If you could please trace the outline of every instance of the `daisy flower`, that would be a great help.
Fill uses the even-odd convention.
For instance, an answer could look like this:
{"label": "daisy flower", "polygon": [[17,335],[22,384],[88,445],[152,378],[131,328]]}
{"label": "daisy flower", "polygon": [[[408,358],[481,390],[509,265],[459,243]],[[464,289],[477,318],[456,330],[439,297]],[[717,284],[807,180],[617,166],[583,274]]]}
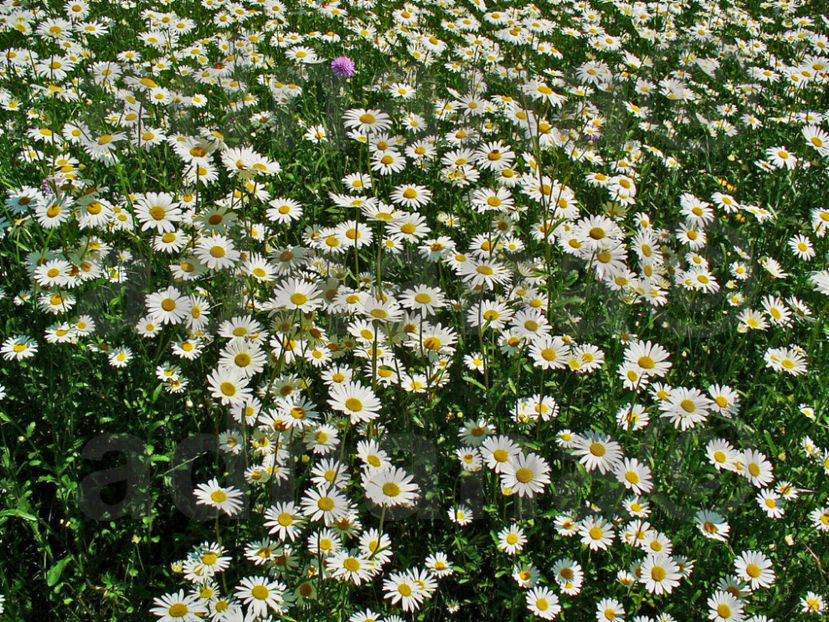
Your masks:
{"label": "daisy flower", "polygon": [[287,589],[285,585],[278,581],[274,581],[262,576],[243,577],[235,591],[235,596],[241,600],[255,616],[264,617],[269,616],[269,610],[278,613],[283,611],[284,596]]}
{"label": "daisy flower", "polygon": [[648,592],[660,595],[672,592],[674,588],[678,586],[680,577],[679,568],[675,561],[665,553],[655,553],[647,556],[641,568],[641,575],[640,582],[644,584]]}
{"label": "daisy flower", "polygon": [[588,472],[597,469],[603,474],[614,469],[623,456],[620,444],[612,440],[609,436],[592,430],[588,435],[577,437],[573,454],[580,457],[580,461],[585,467]]}
{"label": "daisy flower", "polygon": [[244,339],[233,339],[226,346],[220,354],[219,363],[220,366],[238,371],[247,379],[262,371],[267,359],[265,352],[257,345]]}
{"label": "daisy flower", "polygon": [[303,209],[300,203],[292,199],[286,198],[275,198],[268,202],[269,207],[266,211],[266,217],[271,221],[278,224],[287,224],[299,219],[302,215]]}
{"label": "daisy flower", "polygon": [[325,563],[326,569],[332,577],[340,581],[349,582],[358,585],[370,579],[374,571],[374,563],[355,551],[342,550],[327,558]]}
{"label": "daisy flower", "polygon": [[808,591],[805,596],[801,597],[800,604],[802,613],[809,613],[822,614],[826,612],[826,604],[823,597],[812,591]]}
{"label": "daisy flower", "polygon": [[170,286],[163,290],[146,296],[145,305],[148,313],[158,324],[178,324],[182,322],[188,314],[188,302],[187,297],[183,296],[176,287]]}
{"label": "daisy flower", "polygon": [[670,390],[668,399],[661,401],[659,405],[663,417],[668,419],[677,428],[683,431],[694,427],[707,419],[712,401],[698,389],[681,387]]}
{"label": "daisy flower", "polygon": [[480,450],[482,456],[488,467],[492,469],[497,473],[503,473],[506,469],[510,461],[521,453],[520,447],[507,436],[501,435],[496,437],[490,437],[483,440]]}
{"label": "daisy flower", "polygon": [[730,526],[724,518],[716,512],[708,510],[701,510],[696,513],[694,521],[697,527],[705,537],[722,542],[726,541],[730,530]]}
{"label": "daisy flower", "polygon": [[141,224],[142,231],[153,229],[158,233],[172,232],[176,229],[174,224],[182,219],[182,213],[180,207],[169,193],[154,193],[150,192],[139,196],[134,203],[135,216]]}
{"label": "daisy flower", "polygon": [[517,525],[514,524],[504,528],[498,533],[498,548],[510,555],[515,555],[522,550],[527,541],[524,530]]}
{"label": "daisy flower", "polygon": [[295,503],[290,502],[280,502],[268,508],[264,514],[265,520],[264,526],[268,528],[270,534],[277,535],[282,542],[287,539],[294,541],[300,533],[306,519],[300,514]]}
{"label": "daisy flower", "polygon": [[371,421],[379,416],[381,403],[372,390],[356,382],[349,381],[330,386],[328,404],[335,410],[347,414],[350,418],[352,424]]}
{"label": "daisy flower", "polygon": [[605,550],[611,545],[615,537],[615,533],[611,524],[606,521],[603,517],[597,516],[588,516],[579,523],[578,532],[581,537],[581,543],[593,550]]}
{"label": "daisy flower", "polygon": [[249,380],[242,371],[236,368],[220,367],[209,374],[207,378],[211,396],[218,400],[224,405],[236,406],[241,404],[248,400],[252,397],[252,392],[248,385]]}
{"label": "daisy flower", "polygon": [[448,516],[452,522],[461,526],[464,526],[470,523],[474,518],[472,510],[468,506],[461,504],[454,506],[447,511]]}
{"label": "daisy flower", "polygon": [[790,348],[769,348],[764,355],[766,366],[776,371],[782,371],[795,376],[803,374],[807,371],[807,364],[805,354],[800,350],[789,347]]}
{"label": "daisy flower", "polygon": [[795,256],[805,261],[809,261],[816,256],[816,252],[810,239],[804,235],[798,234],[788,240],[788,245]]}
{"label": "daisy flower", "polygon": [[745,551],[736,558],[734,564],[737,576],[745,581],[750,585],[751,589],[763,588],[771,586],[775,579],[775,574],[772,568],[772,562],[766,556],[759,552],[753,551]]}
{"label": "daisy flower", "polygon": [[615,468],[614,473],[618,481],[622,483],[627,489],[631,490],[636,494],[646,494],[650,492],[653,486],[651,479],[651,472],[650,468],[635,459],[624,458]]}
{"label": "daisy flower", "polygon": [[565,368],[567,366],[566,359],[570,352],[570,348],[560,337],[541,334],[531,341],[529,353],[534,366],[545,370]]}
{"label": "daisy flower", "polygon": [[192,594],[186,595],[183,589],[175,593],[169,593],[153,599],[153,606],[149,611],[159,618],[159,622],[200,622],[207,613],[207,609],[198,595]]}
{"label": "daisy flower", "polygon": [[299,310],[304,313],[309,313],[322,305],[322,294],[318,288],[313,284],[299,279],[288,279],[275,289],[272,297],[269,301],[272,307],[276,309]]}
{"label": "daisy flower", "polygon": [[743,603],[730,593],[725,591],[716,591],[708,600],[709,613],[708,618],[713,622],[741,622],[745,619],[743,611],[744,607]]}
{"label": "daisy flower", "polygon": [[441,552],[437,552],[428,556],[425,561],[424,564],[431,574],[439,578],[441,578],[452,575],[454,571],[452,567],[452,564],[445,553]]}
{"label": "daisy flower", "polygon": [[5,360],[13,360],[20,361],[34,356],[38,349],[38,343],[32,338],[25,335],[18,335],[9,337],[5,340],[0,348],[0,352]]}
{"label": "daisy flower", "polygon": [[413,184],[403,184],[397,186],[390,195],[391,201],[396,204],[403,206],[404,208],[413,209],[421,208],[429,203],[432,195],[431,191],[424,186]]}
{"label": "daisy flower", "polygon": [[392,605],[400,605],[404,612],[415,611],[419,608],[426,596],[417,583],[413,579],[408,572],[395,572],[383,580],[384,598],[389,599]]}
{"label": "daisy flower", "polygon": [[390,468],[383,470],[375,470],[369,474],[364,483],[366,497],[378,505],[385,507],[391,507],[399,505],[411,506],[419,496],[419,487],[412,481],[413,477],[400,468]]}
{"label": "daisy flower", "polygon": [[317,489],[308,489],[303,496],[301,500],[302,511],[309,520],[314,521],[322,520],[327,525],[344,518],[348,510],[348,499],[341,493],[333,489],[329,490]]}
{"label": "daisy flower", "polygon": [[389,128],[391,124],[391,119],[389,115],[379,110],[371,109],[356,108],[348,110],[343,116],[343,123],[347,128],[356,130],[362,134],[369,134],[382,132]]}
{"label": "daisy flower", "polygon": [[554,592],[547,588],[542,586],[536,586],[527,592],[525,597],[527,608],[536,617],[546,620],[553,620],[561,610],[558,597]]}
{"label": "daisy flower", "polygon": [[372,155],[371,164],[371,169],[381,175],[387,175],[402,171],[406,165],[405,157],[392,149],[381,152],[376,152]]}
{"label": "daisy flower", "polygon": [[220,510],[229,516],[236,514],[242,508],[243,502],[241,501],[243,494],[241,491],[231,486],[225,487],[220,486],[216,478],[212,478],[209,482],[198,485],[194,491],[197,504],[210,506]]}
{"label": "daisy flower", "polygon": [[526,496],[532,497],[537,493],[543,492],[545,484],[550,483],[549,466],[543,458],[533,453],[526,454],[519,453],[511,458],[502,468],[500,475],[502,488],[508,489],[522,497]]}
{"label": "daisy flower", "polygon": [[213,233],[210,237],[202,238],[198,243],[195,250],[195,254],[199,261],[209,269],[214,270],[220,270],[226,268],[233,268],[240,257],[240,253],[236,250],[232,241],[225,236]]}
{"label": "daisy flower", "polygon": [[776,168],[785,168],[790,170],[796,167],[797,162],[797,158],[784,147],[782,145],[777,147],[771,147],[766,150],[766,155],[770,164]]}
{"label": "daisy flower", "polygon": [[643,342],[637,340],[629,345],[624,355],[625,361],[633,364],[642,375],[660,377],[665,376],[672,366],[671,362],[667,360],[670,355],[670,353],[658,344],[649,341]]}
{"label": "daisy flower", "polygon": [[108,354],[108,361],[113,367],[120,368],[126,367],[129,362],[133,357],[132,351],[127,347],[118,347]]}
{"label": "daisy flower", "polygon": [[617,619],[624,619],[625,611],[621,603],[614,599],[606,598],[598,602],[596,609],[596,617],[599,622],[609,621],[610,622]]}

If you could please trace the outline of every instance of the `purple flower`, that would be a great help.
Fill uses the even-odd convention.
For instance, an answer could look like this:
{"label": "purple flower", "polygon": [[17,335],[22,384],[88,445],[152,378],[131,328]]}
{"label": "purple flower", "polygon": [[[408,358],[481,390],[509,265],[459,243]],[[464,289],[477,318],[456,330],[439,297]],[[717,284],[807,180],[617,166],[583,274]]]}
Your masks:
{"label": "purple flower", "polygon": [[340,77],[349,77],[353,75],[355,71],[355,64],[348,56],[341,56],[334,59],[331,63],[331,70],[334,75]]}

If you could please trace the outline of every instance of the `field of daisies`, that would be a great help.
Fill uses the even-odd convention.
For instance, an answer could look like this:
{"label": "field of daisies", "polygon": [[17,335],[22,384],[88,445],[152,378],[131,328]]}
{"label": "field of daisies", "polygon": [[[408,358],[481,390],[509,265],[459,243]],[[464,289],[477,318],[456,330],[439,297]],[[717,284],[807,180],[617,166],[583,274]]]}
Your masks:
{"label": "field of daisies", "polygon": [[422,0],[1,0],[0,16],[0,620],[75,622],[358,622],[558,620],[573,622],[755,622],[829,620],[829,20],[818,0]]}

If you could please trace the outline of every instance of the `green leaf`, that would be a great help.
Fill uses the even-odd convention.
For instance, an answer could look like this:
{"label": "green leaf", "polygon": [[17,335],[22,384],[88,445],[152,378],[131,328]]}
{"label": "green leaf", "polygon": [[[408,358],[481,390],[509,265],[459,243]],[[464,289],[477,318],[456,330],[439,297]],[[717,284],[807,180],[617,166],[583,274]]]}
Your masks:
{"label": "green leaf", "polygon": [[30,513],[24,511],[16,508],[11,509],[0,511],[0,518],[11,517],[16,517],[34,522],[38,522],[38,518]]}
{"label": "green leaf", "polygon": [[152,394],[151,403],[155,403],[158,399],[164,386],[161,382],[156,388]]}
{"label": "green leaf", "polygon": [[473,378],[465,375],[463,378],[466,381],[471,383],[479,388],[486,391],[486,387],[479,382]]}
{"label": "green leaf", "polygon": [[771,436],[768,430],[764,430],[764,436],[773,454],[777,455],[779,453],[777,448],[771,437]]}
{"label": "green leaf", "polygon": [[54,586],[58,581],[65,567],[72,560],[68,557],[66,557],[56,563],[47,571],[46,576],[47,585],[50,587]]}

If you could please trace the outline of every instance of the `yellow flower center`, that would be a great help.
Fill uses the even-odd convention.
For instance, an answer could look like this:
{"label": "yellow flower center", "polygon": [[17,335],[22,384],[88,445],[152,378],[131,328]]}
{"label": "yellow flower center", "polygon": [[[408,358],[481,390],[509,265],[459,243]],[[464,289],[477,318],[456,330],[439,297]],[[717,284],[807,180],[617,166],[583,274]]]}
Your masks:
{"label": "yellow flower center", "polygon": [[268,588],[263,585],[256,585],[251,589],[251,594],[255,599],[260,600],[265,600],[269,597],[269,592]]}
{"label": "yellow flower center", "polygon": [[175,618],[182,618],[190,612],[186,604],[180,603],[174,603],[168,610],[168,616]]}
{"label": "yellow flower center", "polygon": [[382,490],[385,495],[389,497],[397,497],[400,493],[400,487],[396,483],[392,482],[387,482],[382,486]]}

